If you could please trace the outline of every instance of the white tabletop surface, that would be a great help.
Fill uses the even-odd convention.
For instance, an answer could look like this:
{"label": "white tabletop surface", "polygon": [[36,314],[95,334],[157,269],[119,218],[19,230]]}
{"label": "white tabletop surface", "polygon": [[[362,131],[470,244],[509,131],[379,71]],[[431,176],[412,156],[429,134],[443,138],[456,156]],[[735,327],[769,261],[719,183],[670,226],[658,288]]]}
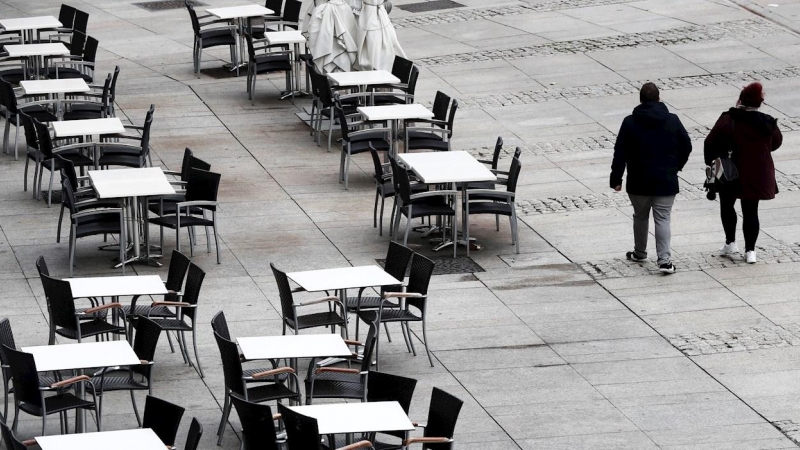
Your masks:
{"label": "white tabletop surface", "polygon": [[24,80],[19,82],[24,94],[29,95],[57,94],[66,93],[83,93],[91,90],[86,82],[81,78],[75,78],[71,79],[58,79],[36,80]]}
{"label": "white tabletop surface", "polygon": [[167,290],[163,282],[159,276],[155,275],[142,275],[138,276],[118,276],[98,277],[68,278],[64,279],[70,283],[73,298],[102,297],[131,296],[142,295],[162,295],[167,294]]}
{"label": "white tabletop surface", "polygon": [[295,30],[284,31],[268,32],[264,33],[265,38],[269,44],[274,45],[287,44],[302,43],[306,41],[306,38],[302,35],[301,31]]}
{"label": "white tabletop surface", "polygon": [[8,53],[8,56],[13,57],[38,56],[46,56],[69,55],[69,49],[62,43],[43,43],[41,44],[22,44],[6,45],[5,48]]}
{"label": "white tabletop surface", "polygon": [[120,118],[114,117],[112,118],[89,119],[52,122],[54,133],[56,137],[74,137],[107,134],[117,134],[126,132]]}
{"label": "white tabletop surface", "polygon": [[206,9],[207,12],[221,19],[228,19],[252,17],[272,15],[275,12],[263,6],[254,4],[245,5],[229,7],[212,8]]}
{"label": "white tabletop surface", "polygon": [[342,289],[381,286],[399,285],[403,283],[386,273],[381,267],[374,265],[368,266],[361,266],[294,272],[288,273],[287,276],[307,291],[314,292],[329,290],[329,291]]}
{"label": "white tabletop surface", "polygon": [[479,162],[466,151],[446,151],[444,152],[430,152],[408,153],[398,155],[399,159],[414,172],[422,182],[427,184],[472,182],[487,181],[495,181],[496,177],[485,165]]}
{"label": "white tabletop surface", "polygon": [[100,198],[114,198],[170,195],[175,194],[175,191],[161,168],[157,167],[149,167],[145,168],[136,168],[107,170],[87,171],[91,183]]}
{"label": "white tabletop surface", "polygon": [[396,105],[370,106],[358,107],[357,109],[367,120],[374,121],[392,120],[415,119],[429,119],[434,117],[433,113],[424,106],[420,104],[398,104]]}
{"label": "white tabletop surface", "polygon": [[58,28],[62,27],[61,22],[56,18],[52,16],[38,16],[34,17],[14,18],[4,19],[0,19],[0,26],[6,31],[13,31],[32,30],[48,28]]}
{"label": "white tabletop surface", "polygon": [[24,352],[33,354],[37,370],[42,372],[118,366],[139,364],[141,362],[126,339],[118,341],[93,342],[25,347],[20,349]]}
{"label": "white tabletop surface", "polygon": [[160,450],[164,450],[165,446],[152,429],[136,429],[74,434],[36,437],[37,442],[42,450]]}
{"label": "white tabletop surface", "polygon": [[383,70],[373,70],[371,71],[363,71],[341,72],[328,73],[327,76],[333,85],[341,86],[345,87],[350,86],[371,85],[378,84],[395,84],[400,83],[400,79],[393,75],[389,71]]}
{"label": "white tabletop surface", "polygon": [[278,359],[287,358],[343,357],[352,355],[352,351],[344,342],[341,336],[337,334],[305,334],[301,335],[291,335],[256,337],[241,337],[236,339],[245,358],[249,360]]}
{"label": "white tabletop surface", "polygon": [[293,411],[317,419],[320,435],[388,431],[400,431],[405,430],[410,431],[415,428],[398,402],[367,402],[365,403],[340,403],[298,406],[290,407]]}

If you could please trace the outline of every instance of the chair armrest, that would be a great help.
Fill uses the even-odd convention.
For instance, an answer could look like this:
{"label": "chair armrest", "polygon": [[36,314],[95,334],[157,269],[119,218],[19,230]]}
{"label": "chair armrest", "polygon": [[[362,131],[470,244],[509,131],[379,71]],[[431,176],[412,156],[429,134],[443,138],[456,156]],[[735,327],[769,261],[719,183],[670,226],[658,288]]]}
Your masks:
{"label": "chair armrest", "polygon": [[105,310],[117,308],[122,308],[122,304],[114,302],[112,303],[106,304],[91,308],[86,309],[85,308],[84,313],[89,314]]}
{"label": "chair armrest", "polygon": [[36,440],[34,439],[30,439],[28,440],[22,441],[22,444],[26,446],[26,447],[36,445],[38,444]]}
{"label": "chair armrest", "polygon": [[323,303],[330,302],[336,302],[340,303],[340,301],[338,297],[334,296],[330,296],[322,298],[303,302],[302,302],[295,304],[298,306],[306,306]]}
{"label": "chair armrest", "polygon": [[81,208],[87,206],[91,206],[92,204],[96,204],[100,202],[100,200],[95,198],[91,199],[90,199],[79,201],[81,202],[76,202],[75,205],[76,207]]}
{"label": "chair armrest", "polygon": [[76,218],[85,217],[98,214],[121,213],[123,209],[119,208],[97,208],[99,209],[94,209],[86,211],[81,211],[72,215],[71,218]]}
{"label": "chair armrest", "polygon": [[389,128],[380,127],[378,128],[369,128],[350,132],[349,135],[353,137],[356,137],[362,134],[365,134],[374,132],[379,131],[385,133],[389,135],[391,131]]}
{"label": "chair armrest", "polygon": [[193,306],[190,303],[186,302],[161,301],[156,301],[151,304],[151,307],[162,306],[184,307],[189,307]]}
{"label": "chair armrest", "polygon": [[444,196],[451,195],[457,195],[457,190],[439,190],[437,191],[430,191],[413,194],[410,197],[411,200],[428,197]]}
{"label": "chair armrest", "polygon": [[359,341],[345,339],[344,342],[347,345],[360,346],[364,346],[365,344]]}
{"label": "chair armrest", "polygon": [[452,443],[453,441],[452,439],[444,437],[411,437],[413,438],[406,439],[403,443],[404,447],[415,443]]}
{"label": "chair armrest", "polygon": [[[443,126],[447,126],[449,122],[435,119],[422,119],[416,118],[418,119],[406,119],[405,122],[406,124],[411,123],[423,123],[436,125]],[[478,161],[481,162],[483,161]]]}
{"label": "chair armrest", "polygon": [[154,363],[153,361],[141,360],[140,359],[140,364],[143,365],[153,365]]}
{"label": "chair armrest", "polygon": [[181,172],[163,169],[162,170],[165,175],[181,176],[182,175]]}
{"label": "chair armrest", "polygon": [[289,367],[281,367],[278,368],[257,373],[252,375],[252,378],[255,379],[263,378],[280,374],[285,373],[290,373],[294,374],[295,372],[293,368]]}
{"label": "chair armrest", "polygon": [[278,413],[274,413],[272,417],[273,420],[278,420],[282,419],[282,414]]}
{"label": "chair armrest", "polygon": [[513,199],[515,196],[514,192],[503,191],[499,191],[487,189],[467,189],[465,192],[466,199],[468,199],[469,195],[476,194],[486,195],[501,198]]}
{"label": "chair armrest", "polygon": [[383,297],[384,299],[395,298],[424,298],[425,296],[419,293],[405,292],[386,292]]}
{"label": "chair armrest", "polygon": [[340,447],[336,450],[353,450],[365,448],[372,448],[373,446],[372,442],[371,442],[367,440],[363,440],[365,441],[360,441],[356,443],[350,444],[343,447]]}
{"label": "chair armrest", "polygon": [[343,373],[358,374],[362,373],[357,369],[353,369],[336,367],[320,367],[315,369],[315,373],[321,373],[325,372],[336,373]]}
{"label": "chair armrest", "polygon": [[87,375],[81,375],[77,376],[51,384],[49,387],[54,389],[85,381],[89,381],[92,379]]}
{"label": "chair armrest", "polygon": [[180,202],[176,204],[176,207],[179,208],[195,206],[215,206],[219,203],[215,201],[187,201],[185,202]]}
{"label": "chair armrest", "polygon": [[92,147],[96,144],[92,143],[76,143],[74,144],[61,145],[53,148],[53,153],[57,154],[57,153],[75,149],[88,148]]}

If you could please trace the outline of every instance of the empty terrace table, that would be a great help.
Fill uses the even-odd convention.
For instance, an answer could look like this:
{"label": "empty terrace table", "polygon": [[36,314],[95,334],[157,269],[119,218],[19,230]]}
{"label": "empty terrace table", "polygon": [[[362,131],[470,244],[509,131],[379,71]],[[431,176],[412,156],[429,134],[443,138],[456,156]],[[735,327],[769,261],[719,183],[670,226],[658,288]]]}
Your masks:
{"label": "empty terrace table", "polygon": [[212,8],[206,9],[206,12],[222,20],[236,20],[239,38],[238,44],[239,48],[239,63],[232,62],[231,71],[236,70],[238,76],[238,69],[245,64],[246,59],[244,49],[246,44],[244,40],[244,32],[246,24],[246,20],[252,17],[258,17],[274,15],[275,12],[263,6],[255,4],[248,4],[239,6]]}
{"label": "empty terrace table", "polygon": [[22,44],[6,45],[5,49],[9,57],[16,58],[26,57],[33,62],[34,78],[38,79],[42,68],[44,67],[44,58],[47,56],[62,56],[69,55],[69,50],[64,44],[59,42],[59,43]]}
{"label": "empty terrace table", "polygon": [[330,81],[332,86],[345,87],[359,87],[361,91],[365,87],[371,85],[380,85],[397,84],[402,81],[390,72],[385,70],[369,70],[367,71],[362,71],[340,72],[328,73],[327,76]]}
{"label": "empty terrace table", "polygon": [[392,134],[390,152],[393,155],[397,153],[395,143],[400,120],[415,119],[430,119],[434,117],[433,113],[423,105],[414,103],[416,104],[404,104],[358,107],[357,110],[367,121],[391,121]]}
{"label": "empty terrace table", "polygon": [[291,97],[307,95],[308,93],[300,90],[300,74],[301,70],[300,51],[300,44],[307,42],[305,37],[299,30],[289,30],[285,31],[265,32],[264,36],[269,45],[286,45],[293,44],[294,76],[294,87],[290,92],[282,93],[282,99],[291,96]]}
{"label": "empty terrace table", "polygon": [[87,83],[81,78],[75,78],[71,79],[59,79],[37,80],[24,80],[19,83],[24,95],[52,95],[57,101],[57,116],[62,119],[63,113],[60,99],[62,94],[74,94],[87,93],[92,90]]}
{"label": "empty terrace table", "polygon": [[[496,181],[496,176],[484,165],[467,152],[463,151],[448,151],[446,152],[430,152],[408,153],[399,155],[398,159],[417,176],[421,182],[431,185],[448,185],[455,190],[457,186],[472,182]],[[453,244],[453,240],[446,240],[434,247],[434,252]],[[459,244],[468,245],[463,241],[458,241]]]}
{"label": "empty terrace table", "polygon": [[298,360],[302,358],[338,358],[350,356],[352,352],[347,346],[341,336],[334,334],[307,334],[303,335],[290,335],[255,337],[240,337],[236,339],[245,360],[269,360],[290,359],[292,368],[298,371]]}
{"label": "empty terrace table", "polygon": [[52,16],[37,16],[33,17],[0,19],[0,28],[7,32],[21,32],[22,44],[27,43],[31,43],[34,41],[33,34],[34,31],[43,29],[60,28],[63,26],[58,19]]}
{"label": "empty terrace table", "polygon": [[302,415],[316,418],[320,435],[353,434],[392,431],[406,431],[406,439],[410,431],[414,430],[414,426],[398,402],[384,402],[343,403],[295,406],[289,408]]}
{"label": "empty terrace table", "polygon": [[[104,342],[86,342],[82,343],[25,347],[20,350],[32,354],[38,371],[43,372],[76,370],[79,375],[86,369],[102,368],[118,366],[136,365],[141,362],[127,341],[108,341]],[[76,430],[83,433],[85,421],[85,411],[79,410],[76,416]],[[84,394],[82,384],[77,384],[77,395],[82,398]]]}
{"label": "empty terrace table", "polygon": [[166,447],[151,428],[109,431],[75,434],[35,437],[36,442],[42,450],[162,450]]}
{"label": "empty terrace table", "polygon": [[[175,191],[161,168],[155,167],[140,168],[88,171],[88,177],[99,199],[120,198],[125,200],[126,220],[129,224],[128,230],[132,236],[133,248],[133,255],[125,261],[121,261],[117,266],[135,262],[142,262],[157,267],[162,265],[155,259],[161,255],[150,255],[148,225],[146,220],[146,206],[148,197],[167,195],[174,195]],[[140,254],[142,244],[146,249],[145,255]],[[140,225],[144,232],[144,243],[141,236]],[[140,223],[144,217],[144,224]],[[142,204],[145,208],[142,212]],[[139,199],[145,198],[143,202]]]}
{"label": "empty terrace table", "polygon": [[[108,134],[120,134],[126,131],[120,119],[116,117],[111,118],[89,119],[65,121],[58,121],[51,124],[55,138],[66,138],[85,137],[89,140],[94,136],[98,136]],[[100,157],[97,151],[93,151],[93,158],[96,168]]]}

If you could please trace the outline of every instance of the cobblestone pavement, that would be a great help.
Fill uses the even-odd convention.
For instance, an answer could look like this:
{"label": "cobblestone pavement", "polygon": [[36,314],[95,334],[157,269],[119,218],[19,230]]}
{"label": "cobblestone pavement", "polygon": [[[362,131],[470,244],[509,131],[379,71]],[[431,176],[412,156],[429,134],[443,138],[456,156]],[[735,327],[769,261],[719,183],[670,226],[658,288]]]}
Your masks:
{"label": "cobblestone pavement", "polygon": [[[652,275],[659,275],[658,266],[653,262],[638,263],[619,258],[600,261],[588,261],[580,264],[581,268],[595,279],[603,279]],[[712,252],[695,253],[673,254],[672,261],[681,272],[688,272],[722,268],[741,267],[746,265],[742,255],[731,257],[721,257]],[[800,243],[791,244],[761,245],[756,246],[759,262],[764,264],[793,263],[800,262]]]}
{"label": "cobblestone pavement", "polygon": [[418,15],[392,19],[393,24],[397,29],[412,26],[423,26],[468,21],[489,18],[525,14],[535,12],[545,12],[579,8],[627,3],[638,0],[546,0],[538,3],[499,6],[484,8],[457,9],[453,11],[424,15]]}
{"label": "cobblestone pavement", "polygon": [[737,330],[711,331],[700,333],[691,333],[669,336],[668,339],[673,346],[688,356],[693,356],[759,350],[764,349],[795,346],[800,346],[800,324],[793,324],[789,325],[768,325]]}
{"label": "cobblestone pavement", "polygon": [[741,20],[701,26],[696,25],[649,32],[634,33],[608,37],[555,42],[500,50],[488,50],[431,57],[418,59],[415,63],[424,67],[440,66],[473,62],[527,58],[561,54],[570,54],[612,50],[624,48],[650,47],[714,41],[729,37],[733,38],[762,37],[781,32],[781,28],[768,22],[757,20]]}
{"label": "cobblestone pavement", "polygon": [[[474,96],[465,96],[459,99],[459,106],[468,109],[507,106],[521,104],[533,104],[551,101],[591,98],[638,93],[641,87],[645,82],[652,81],[656,83],[662,91],[690,88],[729,85],[738,87],[754,81],[790,79],[800,76],[800,67],[793,66],[783,68],[676,77],[662,78],[654,80],[643,80],[565,88],[557,88]],[[800,123],[794,121],[790,126],[794,129],[800,128]]]}

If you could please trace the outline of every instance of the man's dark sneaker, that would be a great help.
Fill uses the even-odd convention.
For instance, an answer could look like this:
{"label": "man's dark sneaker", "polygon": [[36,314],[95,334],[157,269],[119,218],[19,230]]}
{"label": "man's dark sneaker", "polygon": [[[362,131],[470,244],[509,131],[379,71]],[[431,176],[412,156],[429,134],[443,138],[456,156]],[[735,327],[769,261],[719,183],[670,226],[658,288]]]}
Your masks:
{"label": "man's dark sneaker", "polygon": [[659,270],[661,273],[668,274],[672,274],[676,272],[676,269],[674,265],[670,262],[671,263],[667,263],[659,265]]}
{"label": "man's dark sneaker", "polygon": [[637,256],[635,252],[631,251],[626,253],[626,258],[629,260],[637,262],[642,262],[647,260],[647,258],[645,257],[641,257]]}

